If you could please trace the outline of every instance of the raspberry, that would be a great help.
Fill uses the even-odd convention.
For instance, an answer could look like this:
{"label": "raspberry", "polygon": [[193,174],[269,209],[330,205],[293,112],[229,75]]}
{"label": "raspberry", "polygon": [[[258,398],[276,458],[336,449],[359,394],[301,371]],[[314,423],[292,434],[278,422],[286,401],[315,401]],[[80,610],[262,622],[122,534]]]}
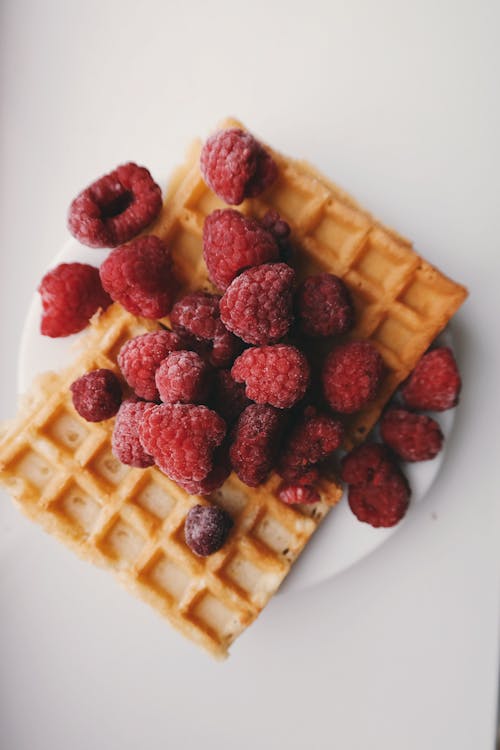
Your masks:
{"label": "raspberry", "polygon": [[159,213],[162,203],[160,188],[153,180],[148,170],[133,163],[127,163],[95,181],[74,199],[69,209],[68,226],[71,233],[77,240],[90,247],[114,247],[130,240],[147,226]]}
{"label": "raspberry", "polygon": [[180,350],[171,352],[165,357],[156,371],[155,382],[161,400],[166,403],[203,403],[207,398],[210,385],[210,371],[208,366],[196,352]]}
{"label": "raspberry", "polygon": [[256,139],[249,133],[236,128],[218,131],[209,138],[203,146],[200,159],[200,166],[202,174],[206,182],[213,191],[227,203],[231,205],[238,205],[247,197],[255,197],[265,190],[277,178],[277,168],[275,162]]}
{"label": "raspberry", "polygon": [[320,496],[317,490],[310,485],[283,484],[279,490],[278,496],[281,501],[287,504],[312,504],[320,501]]}
{"label": "raspberry", "polygon": [[233,521],[230,515],[223,509],[215,506],[196,505],[190,509],[187,515],[185,525],[185,538],[187,546],[198,556],[208,556],[219,550],[224,544],[233,525]]}
{"label": "raspberry", "polygon": [[[178,484],[185,489],[185,491],[192,495],[208,495],[220,488],[229,475],[231,470],[228,455],[222,462],[217,456],[219,449],[214,450],[214,467],[203,480],[199,481],[188,480],[182,481],[178,481]],[[227,454],[227,450],[224,452]]]}
{"label": "raspberry", "polygon": [[170,331],[161,330],[150,333],[143,334],[128,341],[122,346],[118,355],[118,363],[126,381],[139,397],[151,401],[159,400],[159,394],[155,382],[155,374],[160,364],[171,351],[176,351],[184,348],[184,342],[182,336]]}
{"label": "raspberry", "polygon": [[325,360],[322,372],[323,387],[326,400],[334,411],[345,413],[352,413],[358,411],[374,398],[380,383],[383,371],[383,361],[380,355],[373,345],[367,341],[353,341],[339,345],[328,354]]}
{"label": "raspberry", "polygon": [[280,258],[284,263],[289,263],[293,255],[293,247],[290,239],[291,229],[288,223],[282,219],[277,211],[270,209],[266,213],[261,220],[262,226],[270,232],[274,237],[280,251]]}
{"label": "raspberry", "polygon": [[319,337],[345,334],[351,329],[354,323],[354,310],[351,298],[347,288],[341,279],[333,274],[323,273],[306,278],[302,283],[297,291],[295,301],[300,330],[308,336]]}
{"label": "raspberry", "polygon": [[273,466],[279,444],[283,423],[283,413],[272,406],[253,404],[248,406],[241,414],[236,425],[234,439],[230,449],[231,466],[242,482],[251,487],[255,487],[265,482]]}
{"label": "raspberry", "polygon": [[142,401],[137,401],[133,399],[127,399],[121,406],[116,417],[112,437],[112,453],[124,464],[140,468],[145,468],[154,464],[154,459],[144,449],[139,439],[138,430],[146,411],[153,408],[152,404]]}
{"label": "raspberry", "polygon": [[360,521],[368,523],[375,527],[390,527],[398,523],[405,514],[409,503],[410,492],[407,482],[401,472],[395,471],[378,484],[368,482],[349,486],[348,495],[349,506],[354,514]]}
{"label": "raspberry", "polygon": [[79,378],[70,385],[74,409],[86,420],[90,422],[97,422],[111,418],[118,412],[122,398],[121,382],[111,370],[102,368],[90,371]]}
{"label": "raspberry", "polygon": [[202,482],[213,469],[213,450],[222,443],[226,430],[225,422],[220,416],[206,407],[189,404],[162,404],[147,411],[139,428],[139,436],[144,449],[153,456],[158,467],[175,482]]}
{"label": "raspberry", "polygon": [[229,423],[234,421],[246,407],[250,404],[250,400],[245,396],[245,387],[242,383],[238,383],[233,379],[229,370],[219,370],[215,373],[214,402],[214,409],[218,413]]}
{"label": "raspberry", "polygon": [[397,455],[406,461],[412,462],[432,459],[441,451],[443,440],[443,435],[437,422],[428,416],[413,414],[403,409],[390,409],[383,417],[380,424],[381,437]]}
{"label": "raspberry", "polygon": [[62,337],[81,331],[88,323],[90,319],[99,308],[105,309],[111,304],[112,300],[102,288],[98,269],[90,265],[79,263],[61,263],[43,277],[38,289],[41,296],[43,310],[41,324],[41,334],[52,337]]}
{"label": "raspberry", "polygon": [[216,367],[228,367],[241,350],[241,344],[235,336],[226,329],[220,318],[219,302],[220,298],[216,295],[200,291],[186,295],[174,304],[170,315],[170,319],[174,330],[190,334],[196,337],[198,341],[210,343],[210,347],[200,348],[200,354],[208,359],[209,363]]}
{"label": "raspberry", "polygon": [[305,412],[291,432],[286,442],[278,464],[278,473],[288,482],[295,482],[310,471],[314,466],[329,456],[340,446],[343,436],[343,426],[339,421],[328,415],[319,413],[311,406]]}
{"label": "raspberry", "polygon": [[279,259],[279,248],[272,234],[263,227],[256,219],[247,217],[233,209],[225,209],[212,212],[205,220],[203,228],[203,253],[211,281],[221,289],[226,289],[233,279],[244,269]]}
{"label": "raspberry", "polygon": [[406,403],[410,408],[426,410],[443,411],[456,406],[461,388],[461,378],[451,349],[447,347],[441,347],[426,353],[419,361],[402,390],[402,394]]}
{"label": "raspberry", "polygon": [[386,447],[378,443],[366,443],[353,450],[342,459],[341,466],[341,479],[348,484],[359,484],[370,482],[377,484],[384,480],[386,476],[394,471],[396,467],[390,456]]}
{"label": "raspberry", "polygon": [[132,314],[154,319],[164,317],[172,306],[177,284],[173,271],[170,251],[160,239],[154,236],[138,237],[127,245],[120,246],[111,252],[100,268],[100,277],[104,288],[110,296]]}
{"label": "raspberry", "polygon": [[283,263],[262,264],[247,270],[233,280],[220,301],[220,312],[222,321],[226,327],[246,342],[252,344],[266,344],[275,343],[287,333],[292,320],[292,288],[295,278],[295,273],[291,267]]}
{"label": "raspberry", "polygon": [[236,360],[231,371],[233,378],[238,382],[245,382],[247,397],[258,403],[268,403],[278,408],[290,408],[303,396],[309,383],[310,371],[306,358],[298,349],[289,345],[277,344],[266,346],[250,348],[241,354]]}

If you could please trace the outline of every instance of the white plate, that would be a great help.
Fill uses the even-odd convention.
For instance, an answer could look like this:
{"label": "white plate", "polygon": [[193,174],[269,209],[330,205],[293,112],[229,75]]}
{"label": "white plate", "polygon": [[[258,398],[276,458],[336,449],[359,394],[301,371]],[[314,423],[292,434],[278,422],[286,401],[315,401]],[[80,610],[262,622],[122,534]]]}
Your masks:
{"label": "white plate", "polygon": [[[376,529],[357,520],[351,512],[344,496],[338,505],[328,515],[284,583],[281,591],[297,591],[321,582],[348,568],[371,553],[389,539],[401,525],[387,529]],[[21,341],[18,372],[18,388],[21,393],[27,389],[32,379],[36,374],[49,369],[59,369],[69,364],[73,357],[72,345],[80,334],[60,339],[52,339],[41,335],[39,331],[41,308],[39,296],[37,294],[32,300],[25,323]],[[415,464],[407,464],[403,467],[412,488],[412,502],[417,503],[423,500],[439,471],[445,454],[443,450],[434,460]],[[70,239],[54,259],[53,265],[63,262],[77,261],[89,263],[98,266],[110,251],[90,249],[81,245],[75,239]],[[434,416],[439,423],[446,439],[451,434],[454,418],[454,409]],[[450,344],[451,333],[447,331],[442,335],[443,343]]]}

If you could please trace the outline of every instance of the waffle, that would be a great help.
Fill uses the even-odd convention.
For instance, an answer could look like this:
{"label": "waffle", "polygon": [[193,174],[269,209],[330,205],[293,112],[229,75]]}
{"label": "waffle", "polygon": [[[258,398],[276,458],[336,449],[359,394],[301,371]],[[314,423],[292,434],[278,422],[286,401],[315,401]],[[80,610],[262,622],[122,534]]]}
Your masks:
{"label": "waffle", "polygon": [[[322,479],[319,488],[321,499],[315,506],[286,506],[276,498],[280,479],[274,474],[265,485],[251,490],[232,474],[220,490],[205,499],[188,495],[155,467],[144,470],[124,466],[112,456],[110,444],[112,421],[92,425],[82,420],[72,407],[69,385],[84,372],[100,366],[118,372],[116,357],[124,341],[158,327],[157,323],[136,318],[115,304],[93,319],[75,363],[64,372],[40,375],[25,398],[17,418],[5,428],[0,444],[0,478],[25,513],[87,560],[114,570],[122,583],[157,610],[185,635],[217,657],[224,657],[235,638],[254,620],[289,572],[290,567],[330,508],[341,498],[341,489],[333,477]],[[300,276],[326,270],[342,276],[352,291],[357,310],[357,325],[351,336],[371,339],[386,361],[387,373],[377,401],[348,424],[348,444],[359,442],[375,422],[385,402],[465,298],[467,292],[421,259],[412,249],[410,243],[376,221],[343,192],[305,163],[292,161],[272,151],[279,167],[279,179],[263,197],[246,202],[240,207],[244,212],[260,216],[272,207],[290,223],[297,246],[297,269]],[[148,231],[164,238],[172,248],[183,293],[193,289],[211,288],[202,258],[201,241],[204,216],[224,204],[205,186],[197,166],[201,144],[196,142],[190,151],[186,163],[174,174],[161,215]],[[236,524],[224,548],[205,560],[194,556],[184,542],[184,521],[189,508],[198,503],[214,502],[229,511]],[[222,126],[240,125],[228,119]]]}

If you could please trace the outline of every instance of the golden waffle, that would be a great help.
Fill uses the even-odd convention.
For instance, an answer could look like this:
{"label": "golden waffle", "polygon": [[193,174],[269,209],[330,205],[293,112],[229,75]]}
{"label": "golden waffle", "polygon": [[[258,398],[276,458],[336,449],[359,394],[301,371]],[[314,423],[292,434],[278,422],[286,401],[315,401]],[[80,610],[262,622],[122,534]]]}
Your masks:
{"label": "golden waffle", "polygon": [[[103,315],[95,317],[82,342],[83,349],[75,364],[61,374],[48,373],[39,377],[25,398],[21,411],[0,442],[1,479],[24,513],[77,552],[83,558],[116,571],[123,584],[169,619],[179,630],[218,657],[225,655],[230,644],[257,616],[288,573],[290,567],[332,504],[340,499],[341,489],[334,481],[322,480],[320,487],[321,503],[304,508],[286,506],[275,496],[280,480],[276,475],[260,488],[249,489],[233,473],[222,488],[206,499],[190,496],[154,467],[143,470],[122,465],[111,453],[112,420],[90,424],[74,412],[69,385],[88,370],[103,367],[118,372],[116,356],[124,341],[157,327],[156,323],[138,319],[114,304]],[[227,544],[218,552],[206,559],[197,558],[184,543],[184,520],[191,506],[212,501],[226,509],[236,522]]]}
{"label": "golden waffle", "polygon": [[[144,470],[124,466],[111,455],[110,443],[112,420],[95,425],[82,420],[72,407],[69,384],[90,368],[105,367],[117,371],[116,357],[124,341],[158,325],[136,318],[116,304],[96,318],[82,340],[82,352],[73,366],[62,373],[41,376],[32,387],[16,420],[6,430],[0,444],[0,478],[26,514],[85,558],[116,571],[121,581],[185,634],[217,656],[224,656],[231,642],[256,617],[283,580],[294,561],[330,507],[339,500],[342,492],[334,480],[322,479],[320,486],[321,502],[311,507],[288,507],[275,498],[279,480],[275,475],[264,486],[251,490],[232,474],[221,489],[205,500],[188,495],[154,467]],[[343,277],[353,293],[357,310],[357,325],[351,336],[371,339],[384,357],[388,371],[376,403],[356,417],[349,426],[349,442],[359,441],[374,423],[387,399],[465,298],[467,291],[444,276],[414,253],[409,242],[382,226],[345,194],[304,163],[292,161],[272,152],[279,166],[279,179],[263,197],[243,203],[241,210],[261,216],[268,208],[276,208],[289,223],[300,248],[297,258],[299,276],[325,269]],[[183,291],[210,287],[202,258],[201,240],[204,217],[223,204],[204,184],[197,166],[201,144],[195,143],[185,164],[174,174],[161,215],[149,231],[171,244]],[[236,526],[224,548],[206,560],[194,556],[184,543],[183,526],[188,509],[197,502],[215,502],[230,511]],[[223,127],[240,125],[228,119]]]}

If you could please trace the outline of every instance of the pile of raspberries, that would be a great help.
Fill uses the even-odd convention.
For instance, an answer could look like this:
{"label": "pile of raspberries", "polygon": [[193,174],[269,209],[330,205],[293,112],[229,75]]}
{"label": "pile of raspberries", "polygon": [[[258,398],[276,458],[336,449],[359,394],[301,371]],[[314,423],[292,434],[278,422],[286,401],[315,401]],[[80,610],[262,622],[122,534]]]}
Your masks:
{"label": "pile of raspberries", "polygon": [[[155,319],[170,315],[170,330],[165,327],[127,341],[118,354],[119,373],[101,369],[86,373],[71,386],[74,407],[87,421],[100,421],[116,415],[111,449],[121,462],[139,468],[155,465],[190,494],[207,495],[219,488],[233,470],[250,488],[263,484],[274,470],[283,478],[278,497],[287,504],[309,504],[321,500],[318,481],[326,464],[343,443],[344,418],[361,410],[375,398],[384,372],[384,362],[372,343],[345,337],[355,327],[355,309],[348,289],[339,277],[323,272],[299,282],[289,261],[294,256],[290,227],[274,210],[257,220],[231,208],[213,211],[203,225],[203,255],[214,292],[198,291],[181,297],[169,248],[156,236],[138,235],[159,213],[162,195],[146,169],[128,163],[94,183],[77,197],[70,208],[69,227],[77,239],[92,247],[115,247],[98,270],[84,264],[62,264],[45,276],[40,287],[43,305],[42,332],[52,336],[67,335],[84,327],[93,313],[115,301],[137,316]],[[443,437],[434,419],[399,408],[386,412],[379,432],[388,447],[377,444],[363,446],[342,460],[342,477],[349,485],[349,504],[358,518],[375,526],[391,526],[401,518],[408,504],[409,488],[394,456],[410,462],[432,458],[440,451]],[[250,134],[234,128],[216,133],[203,146],[200,163],[202,174],[209,187],[230,206],[269,189],[279,175],[274,159]],[[420,410],[451,408],[457,400],[461,382],[450,349],[437,349],[426,354],[401,392],[408,407]],[[186,521],[186,541],[198,555],[212,554],[223,544],[232,524],[226,513],[207,505],[197,505]],[[327,352],[318,363],[318,350]]]}

